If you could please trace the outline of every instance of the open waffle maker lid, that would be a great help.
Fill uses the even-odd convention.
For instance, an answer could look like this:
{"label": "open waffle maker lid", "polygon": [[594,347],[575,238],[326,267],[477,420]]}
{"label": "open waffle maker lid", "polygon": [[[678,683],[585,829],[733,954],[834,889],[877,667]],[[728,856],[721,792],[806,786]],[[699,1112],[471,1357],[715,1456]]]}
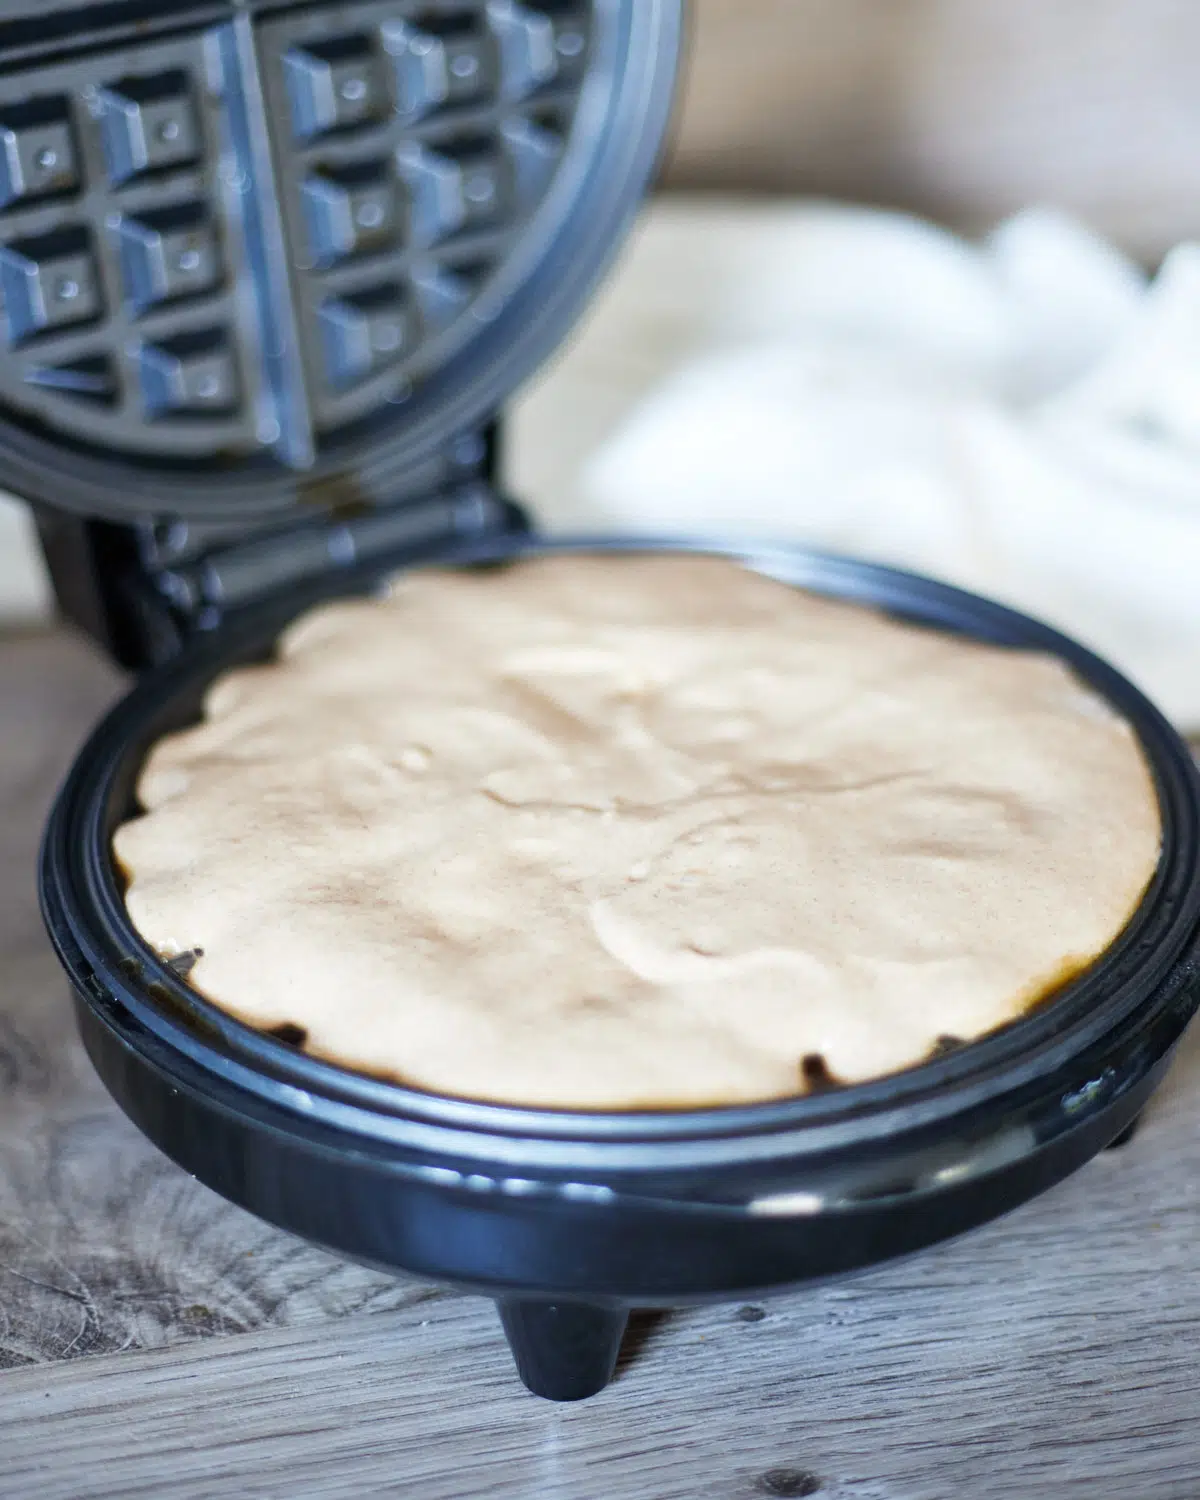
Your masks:
{"label": "open waffle maker lid", "polygon": [[153,568],[211,551],[226,537],[326,516],[405,510],[413,534],[423,531],[413,513],[486,470],[488,423],[501,403],[561,342],[621,238],[653,167],[669,114],[680,27],[680,0],[362,0],[358,3],[113,4],[75,9],[51,0],[37,10],[0,3],[0,481],[39,507],[139,526],[143,565]]}

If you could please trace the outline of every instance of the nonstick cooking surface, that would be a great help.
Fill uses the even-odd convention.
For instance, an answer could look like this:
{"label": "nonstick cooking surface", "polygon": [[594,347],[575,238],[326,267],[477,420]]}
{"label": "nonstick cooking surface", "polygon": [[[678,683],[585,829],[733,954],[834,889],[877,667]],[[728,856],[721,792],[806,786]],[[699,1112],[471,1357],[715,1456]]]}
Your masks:
{"label": "nonstick cooking surface", "polygon": [[[267,15],[182,27],[148,42],[73,55],[0,77],[0,284],[6,317],[0,398],[11,419],[117,452],[159,460],[200,459],[225,467],[264,449],[285,465],[303,468],[337,435],[374,414],[396,415],[414,389],[496,314],[523,274],[523,258],[545,238],[541,211],[556,191],[560,209],[577,194],[602,133],[617,10],[585,0],[411,5],[384,0],[356,5],[293,6]],[[574,131],[585,77],[594,84],[586,129]]]}

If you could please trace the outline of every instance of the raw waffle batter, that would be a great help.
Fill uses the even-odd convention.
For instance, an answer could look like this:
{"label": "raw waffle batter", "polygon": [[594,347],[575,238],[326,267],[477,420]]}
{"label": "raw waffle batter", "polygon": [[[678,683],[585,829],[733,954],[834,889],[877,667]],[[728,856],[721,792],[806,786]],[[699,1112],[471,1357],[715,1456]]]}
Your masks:
{"label": "raw waffle batter", "polygon": [[1131,729],[1055,659],[963,641],[805,594],[715,557],[560,555],[478,572],[418,571],[397,581],[386,598],[318,607],[284,633],[275,663],[226,673],[208,691],[202,724],[159,742],[138,783],[145,813],[114,836],[133,924],[162,956],[194,955],[188,981],[218,1005],[258,1028],[284,1027],[314,1055],[440,1093],[528,1105],[586,1108],[688,1107],[761,1100],[890,1073],[1012,1020],[1106,949],[1140,901],[1158,860],[1160,829],[1153,784]]}

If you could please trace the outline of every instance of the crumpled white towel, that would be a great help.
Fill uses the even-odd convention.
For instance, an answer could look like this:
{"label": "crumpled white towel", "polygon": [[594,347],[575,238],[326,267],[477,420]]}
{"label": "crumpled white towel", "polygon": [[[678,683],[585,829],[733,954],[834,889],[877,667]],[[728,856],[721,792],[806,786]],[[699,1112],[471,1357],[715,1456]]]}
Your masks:
{"label": "crumpled white towel", "polygon": [[[686,312],[686,236],[680,216],[669,216],[656,250],[651,223],[638,250],[661,288],[659,344],[675,339],[663,373],[586,458],[576,482],[590,522],[641,532],[715,532],[792,537],[927,572],[1012,603],[1077,635],[1128,673],[1186,730],[1200,729],[1200,245],[1176,248],[1153,281],[1112,248],[1058,213],[1031,209],[1005,224],[978,246],[914,220],[875,211],[812,206],[762,217],[742,238],[726,235],[724,264],[706,265],[701,299]],[[642,314],[659,293],[643,273]]]}

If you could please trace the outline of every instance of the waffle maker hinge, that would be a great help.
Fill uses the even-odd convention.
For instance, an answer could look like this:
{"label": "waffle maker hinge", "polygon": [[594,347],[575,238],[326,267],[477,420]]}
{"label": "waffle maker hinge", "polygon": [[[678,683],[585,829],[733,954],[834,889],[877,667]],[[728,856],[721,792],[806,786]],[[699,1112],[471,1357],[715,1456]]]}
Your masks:
{"label": "waffle maker hinge", "polygon": [[456,443],[452,482],[382,505],[324,505],[305,518],[274,525],[189,522],[165,517],[123,524],[40,509],[36,516],[39,537],[61,615],[95,639],[127,671],[138,671],[171,658],[197,631],[212,631],[243,609],[315,584],[336,571],[367,566],[400,566],[477,536],[528,530],[526,513],[500,492],[498,422],[482,433]]}

